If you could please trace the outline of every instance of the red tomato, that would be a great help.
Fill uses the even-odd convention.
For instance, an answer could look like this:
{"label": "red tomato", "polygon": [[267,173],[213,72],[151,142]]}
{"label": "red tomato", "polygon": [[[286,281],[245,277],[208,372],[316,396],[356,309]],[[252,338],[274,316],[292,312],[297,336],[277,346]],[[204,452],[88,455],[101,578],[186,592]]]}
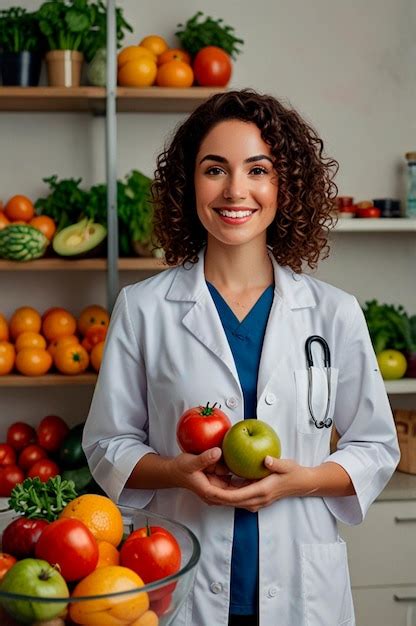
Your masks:
{"label": "red tomato", "polygon": [[357,207],[356,210],[356,216],[359,218],[380,218],[381,214],[381,209],[377,207],[371,206],[369,207]]}
{"label": "red tomato", "polygon": [[86,576],[94,570],[97,564],[99,556],[98,544],[91,532],[82,521],[70,518],[60,518],[47,526],[43,531],[35,546],[35,554],[37,558],[46,560],[52,565],[58,564],[62,576],[68,581],[78,580]]}
{"label": "red tomato", "polygon": [[0,466],[8,465],[12,464],[16,464],[16,453],[13,447],[8,444],[2,443],[0,445]]}
{"label": "red tomato", "polygon": [[96,324],[89,327],[86,332],[84,340],[90,344],[92,349],[92,347],[105,340],[107,332],[107,327],[100,325]]}
{"label": "red tomato", "polygon": [[25,476],[23,470],[16,465],[6,465],[0,468],[0,497],[9,497],[13,488],[24,480]]}
{"label": "red tomato", "polygon": [[35,444],[31,444],[22,450],[18,458],[18,464],[21,468],[25,470],[29,470],[32,465],[38,461],[47,457],[47,454],[45,450],[39,446]]}
{"label": "red tomato", "polygon": [[3,532],[2,539],[2,549],[19,559],[35,556],[35,546],[43,530],[49,523],[43,519],[31,519],[24,517],[20,517],[9,524]]}
{"label": "red tomato", "polygon": [[16,562],[16,558],[6,553],[2,552],[0,552],[0,580],[2,579],[7,572]]}
{"label": "red tomato", "polygon": [[9,427],[7,431],[7,443],[12,446],[16,450],[20,450],[27,446],[30,443],[35,441],[36,437],[36,433],[34,428],[28,424],[21,422],[16,422]]}
{"label": "red tomato", "polygon": [[147,584],[171,575],[179,570],[181,562],[181,553],[179,545],[174,536],[167,530],[161,527],[155,526],[150,526],[149,528],[145,527],[136,530],[127,538],[120,551],[120,565],[130,568],[138,574],[143,580]]}
{"label": "red tomato", "polygon": [[43,418],[39,424],[37,431],[38,444],[46,450],[53,452],[58,451],[70,430],[68,426],[64,420],[57,416],[51,415]]}
{"label": "red tomato", "polygon": [[204,86],[221,87],[227,85],[230,79],[232,71],[232,64],[230,56],[221,48],[214,46],[208,46],[201,49],[197,54],[194,60],[193,65],[194,75],[196,80],[199,85]]}
{"label": "red tomato", "polygon": [[60,470],[57,464],[49,458],[44,458],[37,461],[32,465],[26,475],[31,478],[39,477],[42,482],[47,482],[49,478],[50,478],[59,474]]}
{"label": "red tomato", "polygon": [[200,454],[206,450],[215,447],[221,447],[222,442],[226,433],[231,427],[231,422],[225,413],[215,406],[216,402],[211,408],[208,402],[206,406],[200,406],[189,409],[181,416],[178,422],[176,431],[178,443],[181,449],[185,452],[196,454]]}

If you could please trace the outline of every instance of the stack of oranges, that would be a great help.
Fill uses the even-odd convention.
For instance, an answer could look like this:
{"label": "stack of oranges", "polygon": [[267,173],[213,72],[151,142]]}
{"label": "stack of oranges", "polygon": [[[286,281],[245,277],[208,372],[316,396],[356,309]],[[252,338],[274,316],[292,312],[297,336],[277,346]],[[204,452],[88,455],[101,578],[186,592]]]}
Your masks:
{"label": "stack of oranges", "polygon": [[51,217],[44,215],[35,215],[35,209],[33,203],[27,196],[21,195],[14,195],[7,202],[3,211],[0,207],[0,230],[12,224],[28,224],[41,231],[50,242],[56,231],[56,223]]}
{"label": "stack of oranges", "polygon": [[95,371],[99,370],[103,352],[105,338],[109,322],[109,315],[105,308],[99,305],[91,305],[84,309],[78,319],[72,313],[61,307],[50,308],[41,316],[37,310],[28,306],[18,308],[13,314],[9,322],[0,313],[0,375],[7,375],[15,368],[20,373],[27,376],[40,376],[46,374],[54,366],[60,373],[72,375],[84,372],[90,364]]}
{"label": "stack of oranges", "polygon": [[174,48],[171,49],[163,38],[157,35],[148,35],[139,44],[125,47],[118,55],[118,84],[122,86],[147,87],[155,84],[162,87],[191,87],[194,81],[194,76],[191,64],[191,57],[186,51]]}

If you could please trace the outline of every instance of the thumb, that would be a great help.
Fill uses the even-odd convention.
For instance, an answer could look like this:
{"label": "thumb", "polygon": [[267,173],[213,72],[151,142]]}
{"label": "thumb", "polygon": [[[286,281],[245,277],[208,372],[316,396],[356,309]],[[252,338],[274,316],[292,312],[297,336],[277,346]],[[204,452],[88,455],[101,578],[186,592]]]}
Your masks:
{"label": "thumb", "polygon": [[264,460],[264,464],[271,472],[280,473],[285,473],[291,470],[293,465],[291,461],[287,459],[280,459],[267,455]]}
{"label": "thumb", "polygon": [[216,447],[205,451],[199,455],[193,457],[191,461],[189,467],[190,471],[199,471],[204,469],[214,464],[218,461],[221,456],[222,452],[220,448]]}

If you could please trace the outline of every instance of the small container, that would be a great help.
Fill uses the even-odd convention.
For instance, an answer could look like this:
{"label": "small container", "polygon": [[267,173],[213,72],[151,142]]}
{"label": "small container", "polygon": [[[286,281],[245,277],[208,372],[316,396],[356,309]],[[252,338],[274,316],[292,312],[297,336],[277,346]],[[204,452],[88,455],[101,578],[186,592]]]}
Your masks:
{"label": "small container", "polygon": [[336,199],[337,206],[338,210],[340,210],[344,207],[348,207],[353,205],[353,201],[354,199],[353,197],[345,196],[338,196]]}
{"label": "small container", "polygon": [[400,200],[389,198],[382,198],[380,199],[374,199],[373,202],[374,206],[380,209],[382,218],[401,218],[401,209]]}
{"label": "small container", "polygon": [[407,170],[406,200],[406,217],[416,219],[416,151],[406,153],[406,157],[408,165]]}

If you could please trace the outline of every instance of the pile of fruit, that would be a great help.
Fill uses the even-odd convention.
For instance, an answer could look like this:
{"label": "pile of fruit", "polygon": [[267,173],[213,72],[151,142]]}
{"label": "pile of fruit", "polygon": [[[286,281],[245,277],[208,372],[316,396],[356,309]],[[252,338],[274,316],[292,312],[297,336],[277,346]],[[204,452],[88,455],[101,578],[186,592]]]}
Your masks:
{"label": "pile of fruit", "polygon": [[24,306],[15,310],[9,321],[0,313],[0,376],[10,374],[14,369],[21,374],[28,376],[41,376],[54,369],[63,374],[74,375],[85,372],[90,365],[94,371],[99,371],[103,353],[105,339],[109,322],[109,315],[105,308],[99,305],[92,305],[85,308],[78,318],[64,308],[54,307],[49,309],[42,315],[32,307]]}
{"label": "pile of fruit", "polygon": [[[9,504],[20,516],[9,524],[3,533],[0,557],[0,606],[19,623],[43,622],[60,618],[74,624],[117,624],[121,626],[158,626],[160,616],[168,610],[176,583],[170,583],[148,593],[139,591],[143,585],[160,580],[179,571],[181,564],[181,550],[176,538],[164,527],[150,526],[137,529],[124,536],[122,515],[116,505],[106,496],[94,494],[76,495],[72,483],[56,477],[45,483],[29,478],[13,490]],[[38,602],[23,598],[6,598],[1,592],[49,599],[62,599],[62,602]],[[71,599],[96,595],[101,598],[71,603]],[[135,593],[113,597],[109,594],[130,590]]]}
{"label": "pile of fruit", "polygon": [[223,87],[227,85],[232,73],[232,57],[240,52],[237,45],[244,42],[234,36],[232,27],[222,24],[223,19],[216,20],[210,17],[199,22],[202,12],[198,12],[184,24],[177,25],[180,29],[175,34],[181,43],[181,48],[170,47],[164,38],[158,35],[149,35],[143,38],[138,45],[128,46],[121,50],[118,56],[118,84],[122,86],[145,87],[156,85],[162,87],[190,87],[195,83],[200,86]]}
{"label": "pile of fruit", "polygon": [[78,493],[101,490],[92,478],[82,446],[83,423],[70,428],[61,417],[54,415],[48,415],[43,418],[36,428],[25,422],[16,422],[10,425],[7,431],[6,442],[0,442],[0,497],[9,497],[13,488],[27,477],[32,478],[38,477],[42,482],[46,482],[52,477],[59,475],[66,480],[72,480]]}
{"label": "pile of fruit", "polygon": [[0,257],[11,260],[22,261],[31,260],[42,257],[45,253],[56,231],[56,222],[50,217],[46,215],[35,215],[34,205],[28,197],[23,195],[15,195],[9,199],[3,210],[0,209]]}

